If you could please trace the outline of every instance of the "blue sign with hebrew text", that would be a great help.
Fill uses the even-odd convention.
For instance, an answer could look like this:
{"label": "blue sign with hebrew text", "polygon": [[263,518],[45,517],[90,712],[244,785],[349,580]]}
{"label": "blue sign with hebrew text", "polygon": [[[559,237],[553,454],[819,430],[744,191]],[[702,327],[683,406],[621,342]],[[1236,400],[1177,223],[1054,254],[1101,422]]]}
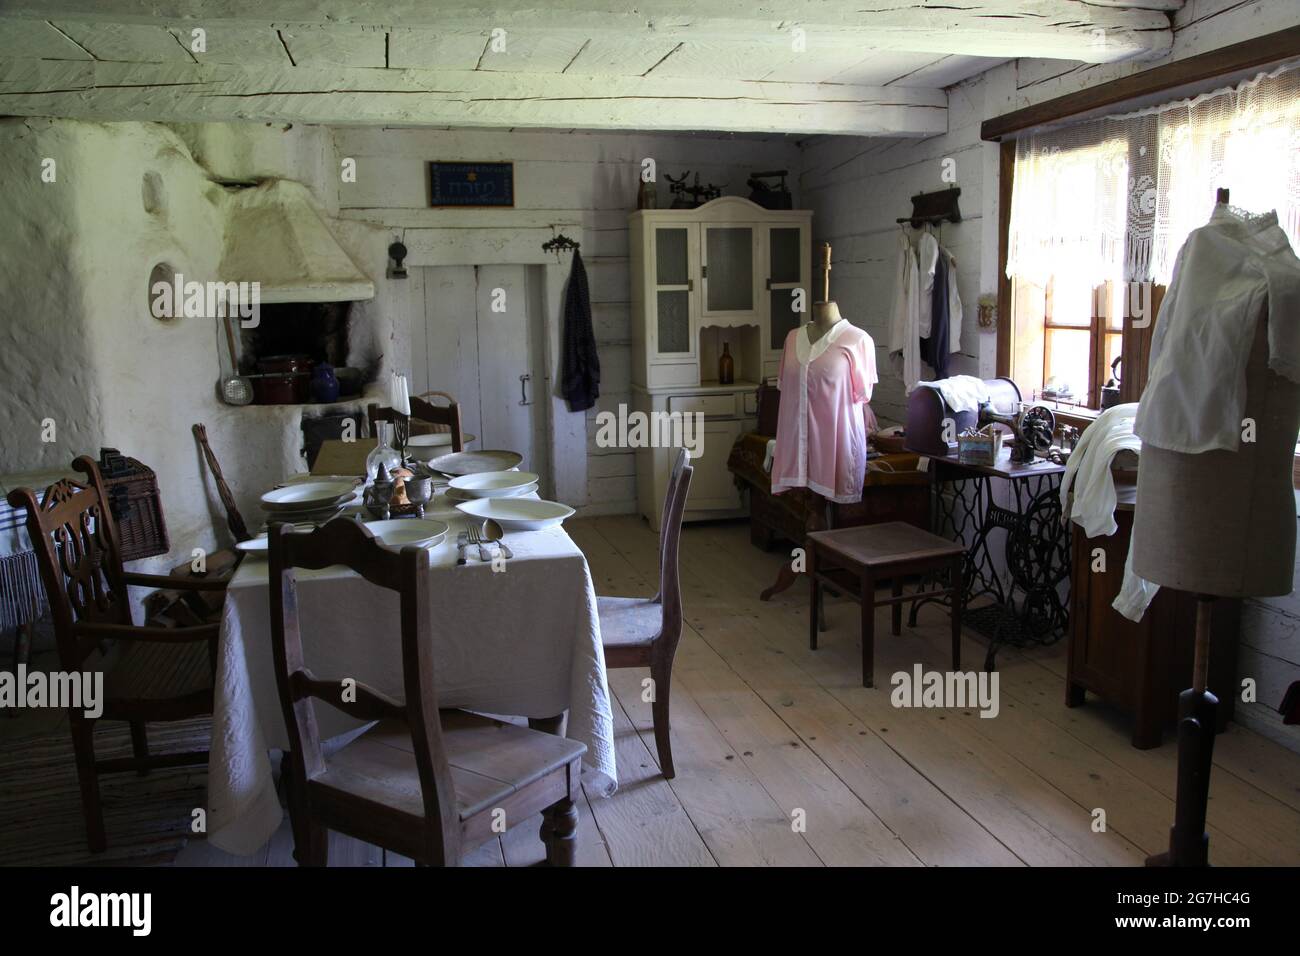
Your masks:
{"label": "blue sign with hebrew text", "polygon": [[513,162],[493,162],[473,163],[432,161],[430,165],[431,199],[430,205],[434,207],[514,207],[513,183]]}

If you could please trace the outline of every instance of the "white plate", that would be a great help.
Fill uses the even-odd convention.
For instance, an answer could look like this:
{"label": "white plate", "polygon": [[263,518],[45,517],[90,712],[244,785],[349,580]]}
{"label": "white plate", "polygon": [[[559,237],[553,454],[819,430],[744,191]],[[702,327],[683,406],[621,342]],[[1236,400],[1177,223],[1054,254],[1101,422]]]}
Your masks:
{"label": "white plate", "polygon": [[434,519],[407,518],[403,519],[381,520],[364,522],[365,526],[385,545],[391,548],[399,549],[409,546],[431,547],[441,543],[449,529],[447,523]]}
{"label": "white plate", "polygon": [[290,484],[268,492],[260,497],[265,510],[272,511],[307,510],[324,508],[354,494],[355,486],[351,481],[310,481]]}
{"label": "white plate", "polygon": [[531,484],[535,488],[540,478],[536,473],[517,471],[492,471],[456,477],[449,482],[450,487],[471,497],[479,498],[510,497],[525,493],[522,489]]}
{"label": "white plate", "polygon": [[450,476],[457,476],[512,469],[523,461],[523,456],[516,452],[505,450],[483,450],[481,451],[468,451],[443,455],[432,459],[426,463],[429,468]]}
{"label": "white plate", "polygon": [[444,453],[450,448],[452,441],[452,436],[450,432],[410,435],[406,447],[408,455],[413,460],[426,462]]}
{"label": "white plate", "polygon": [[512,497],[508,498],[483,498],[458,504],[456,508],[463,513],[481,519],[492,518],[506,530],[538,530],[557,525],[575,513],[571,507],[557,502],[527,498]]}
{"label": "white plate", "polygon": [[534,482],[512,489],[507,493],[500,493],[489,495],[475,494],[448,486],[443,489],[443,496],[453,502],[462,502],[492,498],[524,497],[536,492],[539,486],[538,482]]}
{"label": "white plate", "polygon": [[[252,554],[266,554],[269,550],[269,538],[265,532],[249,540],[235,543],[234,547],[239,551]],[[291,526],[295,532],[309,532],[315,530],[316,525],[308,524],[298,524]]]}

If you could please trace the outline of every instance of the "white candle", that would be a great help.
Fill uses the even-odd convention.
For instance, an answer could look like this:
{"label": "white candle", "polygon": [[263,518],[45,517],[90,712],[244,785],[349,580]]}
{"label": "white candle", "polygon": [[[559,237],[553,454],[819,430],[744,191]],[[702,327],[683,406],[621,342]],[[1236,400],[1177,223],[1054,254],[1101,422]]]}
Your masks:
{"label": "white candle", "polygon": [[410,411],[409,395],[406,376],[394,373],[391,385],[390,403],[395,412],[409,416]]}

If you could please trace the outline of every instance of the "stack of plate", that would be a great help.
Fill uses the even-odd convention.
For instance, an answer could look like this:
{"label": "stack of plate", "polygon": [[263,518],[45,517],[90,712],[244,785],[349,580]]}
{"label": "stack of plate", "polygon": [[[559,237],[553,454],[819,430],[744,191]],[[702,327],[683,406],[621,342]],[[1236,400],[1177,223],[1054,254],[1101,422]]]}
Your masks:
{"label": "stack of plate", "polygon": [[337,513],[342,506],[355,498],[356,492],[354,481],[346,479],[296,482],[266,493],[260,499],[268,521],[313,522],[327,519]]}
{"label": "stack of plate", "polygon": [[490,471],[456,477],[450,480],[447,496],[454,500],[465,501],[482,498],[503,498],[524,496],[536,492],[540,478],[536,473],[506,470],[508,471]]}

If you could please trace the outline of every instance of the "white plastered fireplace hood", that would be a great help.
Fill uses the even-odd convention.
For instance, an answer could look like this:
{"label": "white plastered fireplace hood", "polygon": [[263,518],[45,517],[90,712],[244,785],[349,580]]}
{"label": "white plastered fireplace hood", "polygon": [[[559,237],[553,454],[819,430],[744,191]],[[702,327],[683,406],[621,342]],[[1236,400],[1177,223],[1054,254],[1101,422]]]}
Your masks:
{"label": "white plastered fireplace hood", "polygon": [[374,285],[332,235],[305,185],[289,180],[265,180],[256,186],[227,190],[226,228],[219,275],[222,281],[259,282],[261,303],[326,302],[370,299],[375,295]]}

